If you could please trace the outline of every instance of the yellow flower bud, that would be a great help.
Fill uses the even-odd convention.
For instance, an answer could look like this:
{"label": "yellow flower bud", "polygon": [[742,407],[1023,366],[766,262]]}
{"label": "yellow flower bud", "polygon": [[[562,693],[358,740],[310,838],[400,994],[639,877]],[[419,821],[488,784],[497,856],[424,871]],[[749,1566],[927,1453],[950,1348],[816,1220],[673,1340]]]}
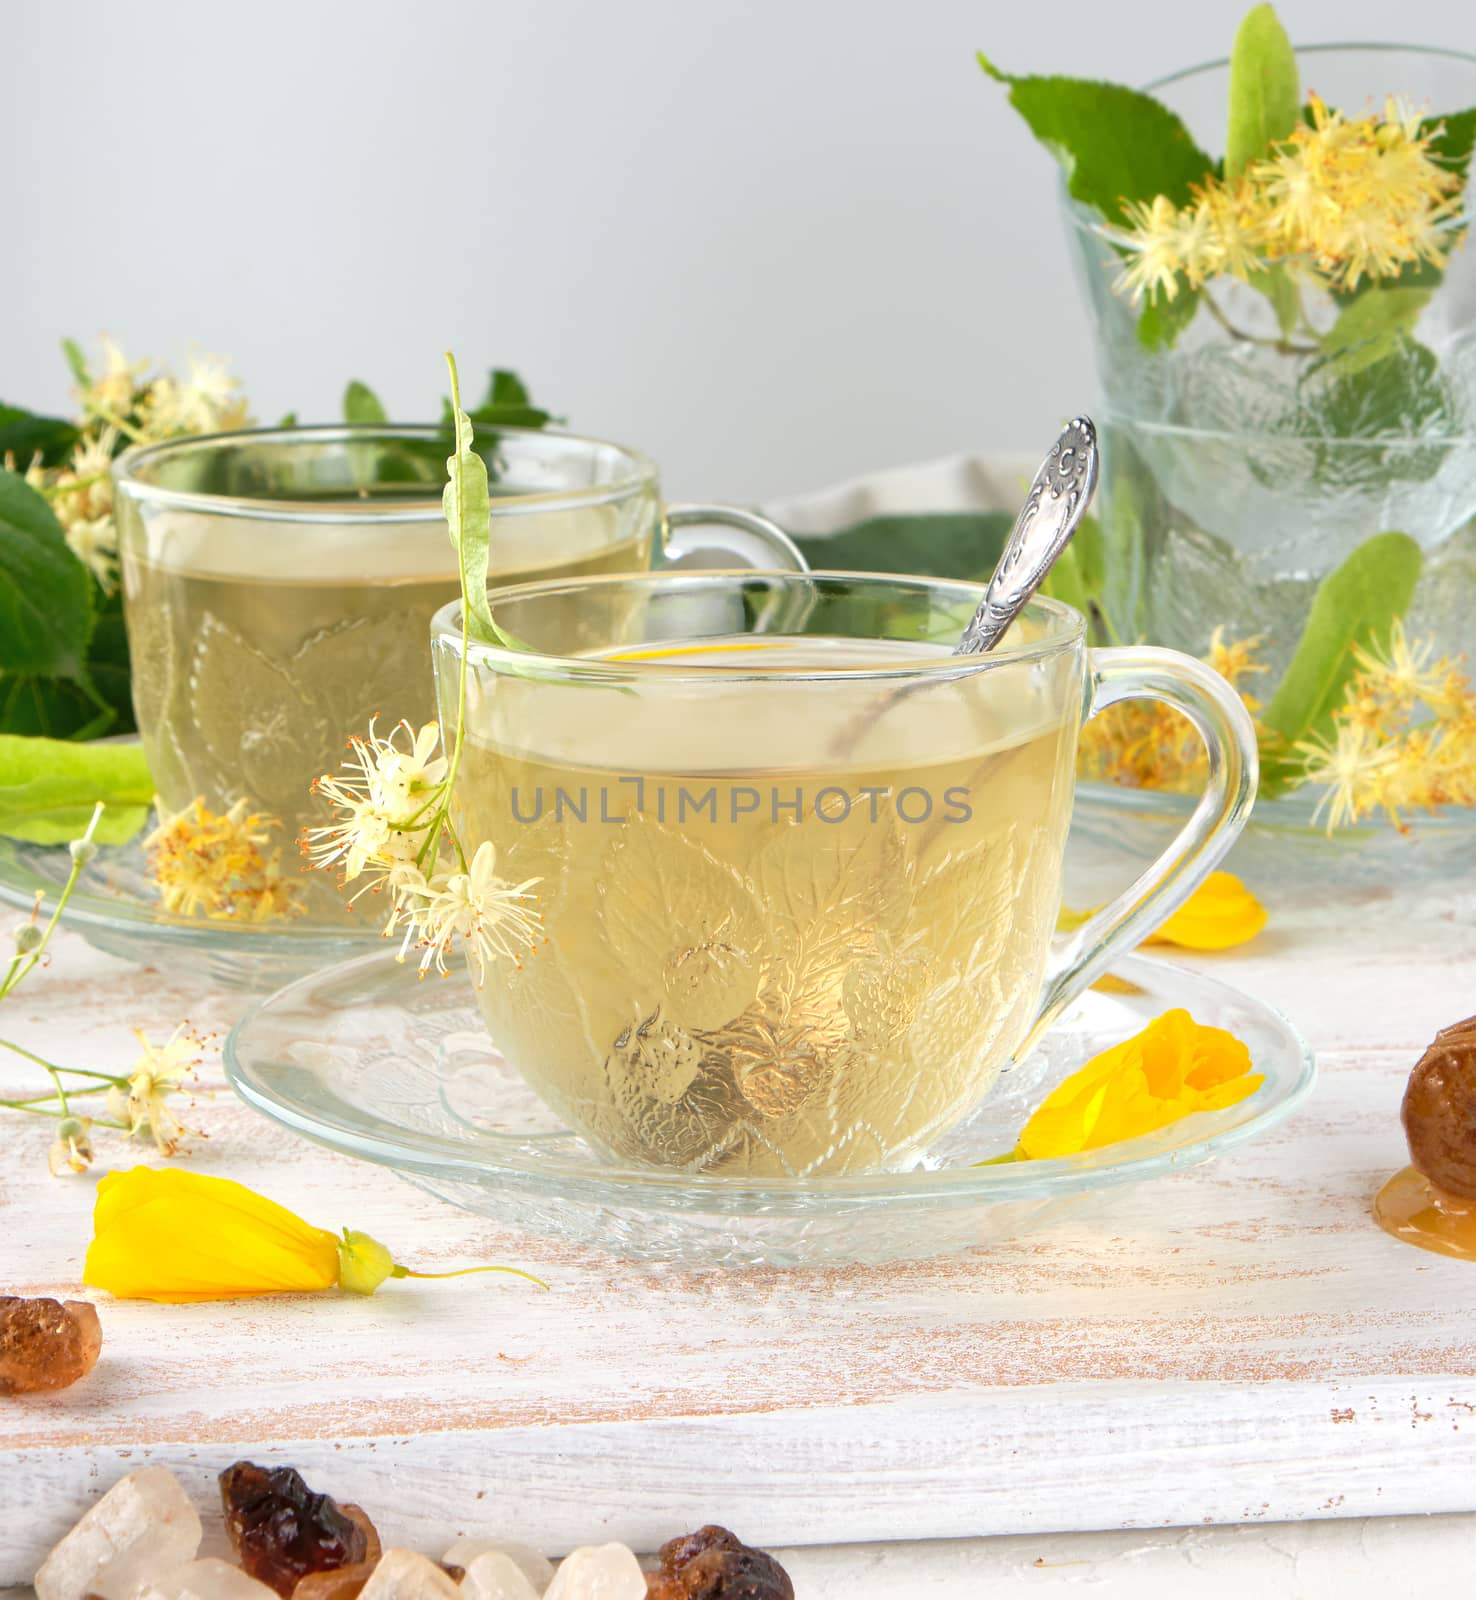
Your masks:
{"label": "yellow flower bud", "polygon": [[388,1277],[403,1275],[403,1269],[397,1268],[388,1249],[367,1233],[345,1228],[338,1246],[339,1262],[339,1286],[346,1292],[371,1296]]}

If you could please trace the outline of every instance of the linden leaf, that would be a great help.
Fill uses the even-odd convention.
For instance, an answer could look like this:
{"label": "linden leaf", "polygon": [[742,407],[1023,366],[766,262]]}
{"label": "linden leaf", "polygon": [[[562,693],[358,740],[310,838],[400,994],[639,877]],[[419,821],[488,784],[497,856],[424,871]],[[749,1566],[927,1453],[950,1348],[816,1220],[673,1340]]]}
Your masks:
{"label": "linden leaf", "polygon": [[46,677],[81,678],[94,617],[94,581],[68,546],[61,527],[46,500],[16,473],[0,468],[0,670]]}
{"label": "linden leaf", "polygon": [[1284,792],[1296,783],[1300,767],[1289,752],[1296,743],[1316,737],[1328,738],[1334,731],[1333,716],[1357,667],[1352,647],[1385,647],[1396,619],[1407,613],[1420,573],[1423,559],[1419,545],[1403,532],[1382,532],[1359,545],[1318,587],[1293,658],[1261,721],[1273,740],[1273,750],[1263,753],[1261,792],[1270,797]]}
{"label": "linden leaf", "polygon": [[1301,99],[1298,69],[1293,47],[1272,5],[1262,3],[1249,10],[1236,33],[1230,61],[1229,114],[1224,165],[1226,179],[1235,180],[1250,163],[1265,156],[1272,145],[1289,138],[1300,117]]}
{"label": "linden leaf", "polygon": [[487,589],[490,531],[490,494],[486,464],[472,447],[473,431],[471,420],[461,406],[459,382],[454,358],[447,354],[451,383],[454,432],[454,452],[447,460],[448,481],[443,492],[443,509],[452,543],[458,554],[463,604],[469,634],[486,642],[498,642],[499,633],[488,606]]}
{"label": "linden leaf", "polygon": [[388,420],[388,416],[381,402],[371,389],[360,381],[354,380],[349,382],[345,390],[342,403],[344,420],[351,424],[385,424]]}
{"label": "linden leaf", "polygon": [[1375,288],[1346,304],[1322,341],[1323,354],[1337,359],[1332,365],[1337,374],[1347,377],[1383,360],[1397,351],[1401,335],[1409,335],[1432,294],[1430,289],[1396,285]]}
{"label": "linden leaf", "polygon": [[0,834],[46,845],[65,843],[82,835],[98,801],[106,806],[94,836],[103,843],[124,843],[144,826],[154,795],[154,786],[142,748],[126,744],[81,744],[70,741],[0,735]]}
{"label": "linden leaf", "polygon": [[1156,300],[1145,302],[1137,326],[1138,341],[1147,350],[1171,349],[1180,335],[1192,322],[1201,302],[1201,291],[1181,282],[1178,292],[1172,300],[1161,294]]}
{"label": "linden leaf", "polygon": [[1150,95],[1116,84],[1055,76],[1016,77],[1002,72],[980,52],[978,61],[987,75],[1008,86],[1010,102],[1066,171],[1068,191],[1075,199],[1098,210],[1111,221],[1124,221],[1124,201],[1147,201],[1163,193],[1177,206],[1189,201],[1191,187],[1204,182],[1216,165],[1198,146],[1178,115]]}

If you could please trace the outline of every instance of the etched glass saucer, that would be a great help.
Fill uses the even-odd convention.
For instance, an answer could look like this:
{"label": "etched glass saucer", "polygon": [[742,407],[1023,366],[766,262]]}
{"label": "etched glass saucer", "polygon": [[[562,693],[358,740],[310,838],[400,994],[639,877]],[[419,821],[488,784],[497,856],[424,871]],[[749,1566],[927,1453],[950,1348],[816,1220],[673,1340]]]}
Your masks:
{"label": "etched glass saucer", "polygon": [[[258,989],[280,985],[293,977],[382,948],[377,924],[280,921],[254,924],[173,916],[161,907],[138,840],[119,846],[102,846],[80,879],[65,912],[65,926],[108,954],[146,964],[165,959],[204,972],[217,982]],[[72,866],[68,848],[0,839],[0,903],[29,910],[40,892],[44,910],[51,910]]]}
{"label": "etched glass saucer", "polygon": [[[1307,1044],[1281,1015],[1224,983],[1154,959],[1134,956],[1119,963],[1112,992],[1090,990],[1029,1056],[1006,1073],[989,1097],[909,1171],[800,1178],[741,1178],[612,1164],[564,1128],[488,1041],[469,980],[420,981],[415,968],[381,952],[299,980],[254,1005],[225,1042],[226,1075],[244,1101],[290,1129],[343,1153],[382,1164],[442,1199],[531,1233],[685,1267],[868,1263],[929,1256],[995,1243],[1046,1223],[1098,1191],[1160,1176],[1229,1150],[1282,1120],[1310,1092],[1315,1068]],[[1266,1082],[1258,1092],[1227,1110],[1196,1115],[1155,1134],[1073,1158],[981,1167],[973,1164],[1007,1151],[1024,1119],[1049,1089],[1095,1054],[1176,1005],[1243,1038]]]}

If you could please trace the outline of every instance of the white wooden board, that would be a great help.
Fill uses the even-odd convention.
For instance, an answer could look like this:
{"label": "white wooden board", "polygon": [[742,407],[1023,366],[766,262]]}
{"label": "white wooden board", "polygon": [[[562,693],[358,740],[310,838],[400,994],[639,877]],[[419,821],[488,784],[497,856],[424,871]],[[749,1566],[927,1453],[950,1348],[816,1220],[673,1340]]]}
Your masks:
{"label": "white wooden board", "polygon": [[[553,1284],[549,1295],[504,1278],[390,1286],[370,1302],[330,1296],[195,1307],[103,1303],[104,1355],[96,1373],[69,1393],[0,1403],[0,1585],[25,1582],[49,1544],[119,1474],[150,1461],[179,1468],[207,1503],[216,1470],[241,1455],[297,1464],[326,1489],[367,1506],[388,1540],[434,1549],[459,1531],[511,1532],[555,1552],[600,1536],[647,1548],[693,1523],[718,1519],[765,1545],[1476,1509],[1476,1267],[1399,1246],[1368,1220],[1370,1195],[1404,1157],[1396,1110],[1407,1070],[1437,1027],[1476,1009],[1476,880],[1428,896],[1288,897],[1256,945],[1203,963],[1290,1013],[1318,1047],[1323,1080],[1311,1107],[1257,1144],[1219,1163],[1117,1195],[1046,1232],[970,1256],[872,1269],[669,1274],[513,1235],[435,1202],[385,1174],[298,1142],[220,1093],[197,1113],[211,1135],[197,1166],[249,1182],[326,1226],[363,1226],[427,1268],[494,1259],[533,1268]],[[54,965],[4,1007],[6,1034],[70,1060],[128,1061],[133,1023],[164,1032],[182,1017],[223,1032],[243,1002],[160,972],[124,966],[63,938]],[[0,1174],[0,1289],[74,1295],[89,1228],[91,1180],[52,1181],[44,1171],[45,1125],[7,1117]],[[5,1064],[0,1083],[31,1081]]]}

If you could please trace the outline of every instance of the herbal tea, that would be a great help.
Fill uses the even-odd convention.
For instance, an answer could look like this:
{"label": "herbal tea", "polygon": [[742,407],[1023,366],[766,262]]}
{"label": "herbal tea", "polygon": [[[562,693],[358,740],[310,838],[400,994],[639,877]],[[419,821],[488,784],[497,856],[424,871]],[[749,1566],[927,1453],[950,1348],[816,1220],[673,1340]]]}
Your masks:
{"label": "herbal tea", "polygon": [[[163,805],[178,810],[199,795],[215,810],[242,798],[277,821],[283,864],[295,871],[297,832],[325,820],[326,809],[310,792],[315,777],[338,766],[347,737],[365,731],[374,717],[384,731],[403,717],[415,727],[435,716],[429,649],[429,619],[457,591],[453,553],[441,535],[427,576],[424,528],[417,563],[413,549],[397,568],[381,560],[379,573],[317,577],[289,571],[269,576],[221,570],[218,558],[208,569],[161,565],[126,549],[123,557],[135,708],[151,770]],[[646,539],[636,537],[576,559],[494,570],[493,581],[509,583],[623,570],[644,565]],[[341,921],[350,913],[331,878],[303,871],[300,881],[303,908],[316,917]],[[297,529],[304,544],[319,530]]]}
{"label": "herbal tea", "polygon": [[[480,993],[493,1041],[569,1122],[619,1157],[694,1170],[762,1175],[869,1169],[906,1162],[984,1094],[1031,1022],[1058,908],[1060,859],[1070,814],[1077,712],[1058,684],[1024,670],[943,677],[898,701],[890,679],[836,679],[837,669],[888,669],[946,653],[933,645],[848,639],[750,637],[602,657],[717,669],[684,703],[682,685],[543,687],[499,676],[497,695],[475,703],[456,798],[466,848],[491,839],[505,880],[536,878],[546,941],[516,969],[500,965]],[[827,678],[744,681],[733,668],[821,668]],[[829,754],[841,725],[860,729],[848,758]]]}

